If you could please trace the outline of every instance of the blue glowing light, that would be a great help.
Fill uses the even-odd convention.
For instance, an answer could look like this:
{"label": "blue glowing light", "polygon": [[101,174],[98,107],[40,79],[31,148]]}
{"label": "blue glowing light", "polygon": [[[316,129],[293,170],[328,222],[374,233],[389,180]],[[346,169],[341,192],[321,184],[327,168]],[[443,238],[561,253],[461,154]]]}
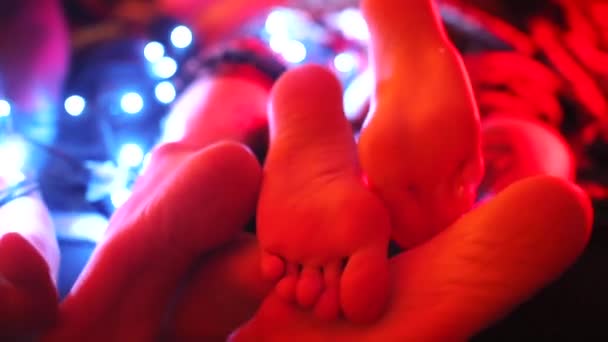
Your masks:
{"label": "blue glowing light", "polygon": [[0,117],[6,117],[10,115],[11,113],[11,106],[9,102],[5,100],[0,100]]}
{"label": "blue glowing light", "polygon": [[80,96],[76,95],[72,95],[65,100],[64,105],[66,111],[69,115],[74,116],[80,116],[84,111],[86,107],[86,102],[84,98]]}
{"label": "blue glowing light", "polygon": [[149,166],[152,159],[152,153],[148,152],[150,153],[145,154],[143,160],[141,164],[140,173],[142,175],[146,172]]}
{"label": "blue glowing light", "polygon": [[281,50],[281,54],[286,61],[290,63],[297,64],[302,62],[306,59],[307,55],[307,50],[305,46],[302,42],[295,40],[287,40],[284,46]]}
{"label": "blue glowing light", "polygon": [[0,176],[3,180],[11,185],[23,180],[24,176],[22,172],[27,160],[27,149],[24,141],[15,137],[10,137],[7,139],[3,140],[0,146]]}
{"label": "blue glowing light", "polygon": [[356,68],[357,64],[357,57],[353,54],[348,52],[344,52],[337,55],[334,59],[334,65],[337,70],[343,73],[350,73]]}
{"label": "blue glowing light", "polygon": [[172,77],[177,72],[178,66],[176,61],[170,57],[163,57],[155,63],[154,63],[153,67],[153,71],[158,77],[166,79]]}
{"label": "blue glowing light", "polygon": [[129,189],[125,188],[121,188],[117,189],[111,193],[110,198],[112,205],[117,209],[119,208],[127,202],[130,197],[132,193]]}
{"label": "blue glowing light", "polygon": [[370,34],[369,29],[365,20],[360,10],[353,8],[348,8],[338,14],[337,21],[337,25],[346,37],[362,41],[368,41],[370,38]]}
{"label": "blue glowing light", "polygon": [[149,62],[154,63],[158,62],[161,58],[163,58],[165,54],[165,49],[164,47],[161,43],[154,41],[147,43],[145,47],[144,48],[144,56]]}
{"label": "blue glowing light", "polygon": [[283,9],[279,9],[271,12],[268,16],[265,22],[265,29],[268,34],[273,35],[286,35],[288,31],[289,27],[289,12]]}
{"label": "blue glowing light", "polygon": [[159,102],[164,104],[168,104],[174,101],[176,97],[176,90],[173,84],[169,81],[165,81],[158,84],[155,88],[155,95]]}
{"label": "blue glowing light", "polygon": [[118,160],[118,164],[122,166],[133,167],[133,168],[137,167],[143,163],[144,157],[144,153],[142,148],[136,144],[129,143],[122,146],[119,152]]}
{"label": "blue glowing light", "polygon": [[171,42],[176,48],[185,48],[191,45],[193,40],[193,35],[191,30],[185,26],[182,25],[175,27],[172,31],[170,36]]}
{"label": "blue glowing light", "polygon": [[123,95],[121,99],[120,104],[122,109],[125,113],[134,115],[140,113],[143,109],[144,105],[144,101],[141,95],[135,92],[130,92]]}
{"label": "blue glowing light", "polygon": [[269,44],[272,50],[282,55],[283,58],[288,62],[293,64],[297,64],[302,62],[306,59],[307,55],[307,50],[305,46],[302,42],[296,40],[290,39],[283,35],[275,35],[270,38]]}

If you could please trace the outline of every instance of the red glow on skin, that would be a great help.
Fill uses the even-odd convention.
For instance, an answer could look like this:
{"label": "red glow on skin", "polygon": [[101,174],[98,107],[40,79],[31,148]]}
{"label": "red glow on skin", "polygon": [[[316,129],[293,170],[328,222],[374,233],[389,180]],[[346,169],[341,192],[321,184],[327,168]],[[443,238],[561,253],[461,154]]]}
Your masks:
{"label": "red glow on skin", "polygon": [[369,189],[370,187],[369,179],[367,175],[365,174],[363,174],[361,178],[362,178],[362,181],[365,187]]}

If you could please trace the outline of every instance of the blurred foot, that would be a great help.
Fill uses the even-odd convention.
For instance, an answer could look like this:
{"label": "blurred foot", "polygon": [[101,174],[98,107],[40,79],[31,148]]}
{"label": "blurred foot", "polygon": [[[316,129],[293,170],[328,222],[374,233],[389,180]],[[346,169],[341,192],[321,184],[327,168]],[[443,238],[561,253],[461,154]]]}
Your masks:
{"label": "blurred foot", "polygon": [[305,66],[286,73],[276,84],[273,92],[270,122],[271,144],[264,170],[264,177],[258,211],[258,237],[263,250],[262,261],[263,272],[269,279],[278,280],[277,291],[284,299],[296,303],[302,308],[315,310],[316,315],[324,319],[335,319],[341,309],[348,320],[366,323],[377,318],[382,312],[389,294],[387,250],[390,228],[388,215],[380,201],[364,185],[352,131],[345,117],[342,105],[342,89],[336,77],[327,70],[318,66]]}

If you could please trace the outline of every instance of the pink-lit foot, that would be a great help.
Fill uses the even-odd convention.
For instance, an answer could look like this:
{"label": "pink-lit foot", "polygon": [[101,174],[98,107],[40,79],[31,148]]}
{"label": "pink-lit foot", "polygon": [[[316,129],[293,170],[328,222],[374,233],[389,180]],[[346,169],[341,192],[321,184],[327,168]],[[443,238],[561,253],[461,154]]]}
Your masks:
{"label": "pink-lit foot", "polygon": [[267,277],[279,281],[276,288],[279,295],[303,308],[314,310],[320,318],[329,319],[336,318],[341,310],[350,321],[367,322],[379,317],[387,301],[389,290],[387,247],[390,231],[389,217],[380,201],[364,186],[352,132],[342,109],[342,89],[337,79],[329,71],[317,66],[306,66],[291,71],[278,81],[273,91],[270,121],[271,145],[265,166],[260,201],[258,207],[258,235],[263,252],[262,269]]}

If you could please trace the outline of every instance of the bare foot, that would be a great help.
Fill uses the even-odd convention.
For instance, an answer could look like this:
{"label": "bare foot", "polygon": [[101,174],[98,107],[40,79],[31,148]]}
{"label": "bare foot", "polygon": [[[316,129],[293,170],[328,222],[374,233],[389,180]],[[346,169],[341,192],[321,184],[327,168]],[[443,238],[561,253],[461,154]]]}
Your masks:
{"label": "bare foot", "polygon": [[49,266],[35,247],[18,233],[8,233],[0,237],[0,340],[10,340],[19,338],[30,337],[36,332],[46,328],[55,321],[58,307],[58,297],[54,282],[49,271]]}
{"label": "bare foot", "polygon": [[270,121],[271,145],[266,162],[257,219],[258,236],[263,250],[262,269],[266,277],[279,281],[276,288],[280,295],[304,308],[313,309],[318,317],[332,319],[338,316],[340,307],[349,321],[368,322],[378,317],[386,304],[389,292],[387,249],[390,231],[389,218],[382,204],[364,185],[352,132],[345,118],[342,106],[342,91],[338,80],[329,71],[317,66],[306,66],[288,72],[275,86],[272,96],[272,105]]}
{"label": "bare foot", "polygon": [[254,317],[232,335],[230,342],[276,341],[465,341],[497,321],[560,276],[576,259],[584,249],[590,237],[593,212],[589,199],[578,187],[564,180],[543,176],[519,181],[498,194],[485,204],[468,213],[432,239],[391,259],[392,280],[395,288],[389,309],[382,319],[371,325],[355,325],[345,321],[321,322],[305,312],[296,309],[273,295],[267,297]]}
{"label": "bare foot", "polygon": [[155,152],[148,172],[138,184],[134,195],[112,219],[106,239],[100,244],[79,280],[61,306],[60,317],[57,327],[45,337],[47,341],[152,341],[158,338],[165,313],[181,279],[197,258],[232,239],[254,214],[258,193],[261,171],[256,160],[243,146],[233,143],[219,143],[197,153],[177,143],[162,147]]}
{"label": "bare foot", "polygon": [[362,166],[369,179],[371,188],[379,194],[389,209],[394,231],[393,237],[402,247],[409,248],[428,239],[447,226],[472,207],[483,172],[480,144],[479,119],[469,84],[460,59],[444,33],[432,0],[403,1],[399,0],[378,1],[362,0],[362,8],[370,29],[371,37],[370,51],[376,86],[372,101],[372,114],[360,137],[359,150]]}

